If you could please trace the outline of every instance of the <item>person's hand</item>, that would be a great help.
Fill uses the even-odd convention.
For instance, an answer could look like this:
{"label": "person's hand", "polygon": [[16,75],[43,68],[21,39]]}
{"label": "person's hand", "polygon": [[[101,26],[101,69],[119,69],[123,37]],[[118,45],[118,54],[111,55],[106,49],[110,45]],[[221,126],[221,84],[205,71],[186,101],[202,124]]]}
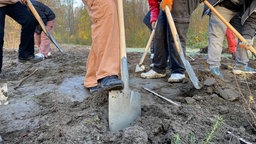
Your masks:
{"label": "person's hand", "polygon": [[171,12],[172,8],[173,2],[173,0],[163,0],[161,3],[161,7],[164,11],[166,5],[168,5]]}
{"label": "person's hand", "polygon": [[19,0],[23,3],[27,2],[24,0],[23,0]]}
{"label": "person's hand", "polygon": [[156,27],[156,22],[152,22],[151,25],[152,29],[155,29]]}
{"label": "person's hand", "polygon": [[253,40],[251,39],[246,39],[246,42],[240,42],[239,44],[241,48],[246,49],[250,46],[254,45],[253,44]]}

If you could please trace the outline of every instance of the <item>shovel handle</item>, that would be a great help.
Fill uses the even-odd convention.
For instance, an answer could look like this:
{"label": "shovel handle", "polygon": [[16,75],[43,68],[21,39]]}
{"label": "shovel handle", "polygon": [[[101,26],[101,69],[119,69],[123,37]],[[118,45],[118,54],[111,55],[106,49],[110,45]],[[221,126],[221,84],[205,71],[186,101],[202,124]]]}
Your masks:
{"label": "shovel handle", "polygon": [[148,41],[144,52],[141,59],[140,60],[139,65],[140,67],[143,63],[147,54],[152,42],[153,38],[155,34],[155,29],[153,29],[151,33]]}
{"label": "shovel handle", "polygon": [[61,52],[63,53],[64,52],[63,50],[58,44],[48,30],[45,25],[40,16],[34,7],[30,0],[25,0],[28,7],[29,8],[36,19],[41,27],[43,31],[47,36],[60,51]]}
{"label": "shovel handle", "polygon": [[[219,13],[207,0],[203,0],[204,4],[208,7],[209,7],[212,12],[215,13],[218,18],[228,27],[231,31],[235,33],[235,34],[242,42],[246,42],[246,40],[233,26]],[[255,55],[256,55],[256,51],[252,46],[248,46],[250,47],[246,47]]]}
{"label": "shovel handle", "polygon": [[172,34],[175,45],[177,50],[180,56],[182,53],[184,56],[182,49],[181,49],[182,47],[179,41],[179,38],[176,27],[174,23],[174,21],[170,12],[170,9],[168,5],[166,5],[164,11],[165,9],[165,14],[166,12],[168,22],[171,29]]}
{"label": "shovel handle", "polygon": [[123,4],[123,0],[117,0],[118,8],[118,18],[119,24],[120,40],[120,50],[121,66],[121,79],[124,83],[124,87],[123,91],[126,93],[130,92],[129,91],[129,78],[128,65],[126,53],[126,49],[125,34],[124,19]]}
{"label": "shovel handle", "polygon": [[119,21],[120,37],[120,46],[121,52],[120,50],[121,58],[123,57],[127,57],[126,54],[126,47],[125,34],[124,19],[123,4],[123,0],[117,0],[118,2],[118,13]]}

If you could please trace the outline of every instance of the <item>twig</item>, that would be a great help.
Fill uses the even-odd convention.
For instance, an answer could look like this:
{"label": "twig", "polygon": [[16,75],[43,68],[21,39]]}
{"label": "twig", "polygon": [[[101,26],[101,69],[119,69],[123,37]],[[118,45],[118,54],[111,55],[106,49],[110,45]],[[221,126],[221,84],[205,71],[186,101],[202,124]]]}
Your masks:
{"label": "twig", "polygon": [[145,87],[142,88],[148,91],[161,98],[179,107],[180,106],[182,106],[180,104],[176,103],[173,101],[164,97],[149,89]]}
{"label": "twig", "polygon": [[227,131],[227,133],[234,137],[238,138],[240,141],[246,144],[251,144],[253,143],[249,142],[242,138],[238,136],[237,136],[231,132],[229,131]]}
{"label": "twig", "polygon": [[21,86],[24,81],[30,77],[37,71],[38,71],[37,67],[34,71],[27,76],[22,79],[14,89],[15,89],[15,90]]}

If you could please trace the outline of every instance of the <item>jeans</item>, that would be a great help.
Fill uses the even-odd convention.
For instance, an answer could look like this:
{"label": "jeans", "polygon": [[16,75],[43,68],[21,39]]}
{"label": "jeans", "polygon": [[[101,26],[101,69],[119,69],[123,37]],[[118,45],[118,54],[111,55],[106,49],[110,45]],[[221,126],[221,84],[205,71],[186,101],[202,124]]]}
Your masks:
{"label": "jeans", "polygon": [[27,7],[19,2],[16,2],[18,3],[8,5],[3,7],[0,7],[0,70],[2,69],[3,57],[3,52],[4,36],[5,18],[7,14],[9,16],[17,22],[22,26],[21,31],[19,48],[18,57],[24,59],[28,58],[32,56],[33,58],[34,54],[34,34],[36,23],[34,16],[32,14]]}
{"label": "jeans", "polygon": [[[185,73],[185,69],[183,64],[176,49],[170,28],[167,19],[166,14],[161,10],[159,14],[158,21],[156,28],[154,40],[154,47],[155,49],[154,56],[153,60],[154,64],[153,70],[159,73],[165,73],[167,65],[168,66],[169,66],[171,70],[171,73],[179,73],[183,74]],[[184,54],[186,53],[186,47],[187,31],[189,26],[188,22],[181,23],[175,22],[176,27],[181,43]],[[167,62],[169,58],[169,62],[167,64]]]}

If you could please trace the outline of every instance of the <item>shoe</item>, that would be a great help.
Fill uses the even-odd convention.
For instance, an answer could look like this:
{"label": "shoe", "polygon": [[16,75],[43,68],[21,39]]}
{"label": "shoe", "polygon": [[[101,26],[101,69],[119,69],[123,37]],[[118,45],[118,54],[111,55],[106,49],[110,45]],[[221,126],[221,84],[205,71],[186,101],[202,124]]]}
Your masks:
{"label": "shoe", "polygon": [[40,62],[44,60],[44,57],[39,56],[35,55],[36,56],[31,56],[27,58],[23,58],[19,57],[19,62],[23,63],[27,62],[36,63]]}
{"label": "shoe", "polygon": [[247,66],[239,65],[237,66],[235,66],[232,72],[235,74],[252,74],[256,73],[256,70],[255,69],[250,67],[246,65]]}
{"label": "shoe", "polygon": [[117,76],[113,75],[114,76],[108,76],[100,80],[99,81],[100,88],[101,88],[106,91],[115,90],[119,90],[123,89],[124,85],[122,80],[121,82],[120,78],[119,80]]}
{"label": "shoe", "polygon": [[35,56],[40,57],[44,59],[45,59],[45,57],[42,53],[39,53],[35,54]]}
{"label": "shoe", "polygon": [[100,89],[101,88],[97,85],[98,86],[90,87],[88,88],[91,94],[93,94],[99,91]]}
{"label": "shoe", "polygon": [[185,74],[178,73],[175,73],[171,74],[172,75],[168,78],[168,82],[180,82],[185,78]]}
{"label": "shoe", "polygon": [[220,72],[218,67],[213,67],[215,68],[210,69],[211,74],[212,74],[220,78],[221,79],[223,79],[223,76],[221,72]]}
{"label": "shoe", "polygon": [[144,78],[148,78],[152,79],[165,77],[166,75],[167,74],[163,74],[155,72],[152,68],[151,70],[145,73],[141,73],[141,77]]}

